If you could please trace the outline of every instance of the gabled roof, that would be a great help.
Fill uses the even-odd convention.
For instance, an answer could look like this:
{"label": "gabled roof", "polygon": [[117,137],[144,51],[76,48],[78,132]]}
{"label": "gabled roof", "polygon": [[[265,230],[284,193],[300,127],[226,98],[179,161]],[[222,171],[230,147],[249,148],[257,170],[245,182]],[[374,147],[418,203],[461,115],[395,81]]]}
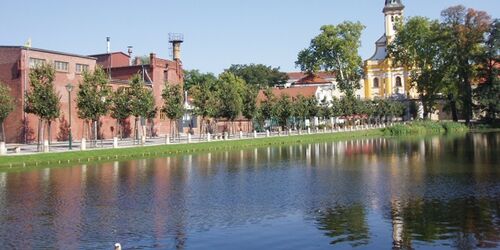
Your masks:
{"label": "gabled roof", "polygon": [[[296,81],[301,79],[307,76],[309,74],[305,72],[288,72],[287,74],[289,78],[289,81]],[[319,77],[326,79],[334,79],[335,77],[335,75],[334,74],[322,71],[323,72],[315,72],[314,74]]]}
{"label": "gabled roof", "polygon": [[305,76],[294,83],[294,84],[298,85],[317,84],[324,84],[331,83],[331,81],[329,81],[322,77],[316,74],[306,74]]}
{"label": "gabled roof", "polygon": [[376,50],[374,54],[368,59],[366,60],[385,60],[387,56],[387,39],[385,34],[384,33],[376,42]]}
{"label": "gabled roof", "polygon": [[[318,89],[318,87],[316,86],[305,86],[307,87],[302,87],[282,88],[272,88],[272,93],[273,93],[275,97],[279,97],[283,95],[287,95],[292,98],[296,98],[300,95],[306,97],[308,97],[315,96]],[[264,90],[260,90],[258,96],[257,95],[257,100],[259,103],[267,99],[264,93]]]}

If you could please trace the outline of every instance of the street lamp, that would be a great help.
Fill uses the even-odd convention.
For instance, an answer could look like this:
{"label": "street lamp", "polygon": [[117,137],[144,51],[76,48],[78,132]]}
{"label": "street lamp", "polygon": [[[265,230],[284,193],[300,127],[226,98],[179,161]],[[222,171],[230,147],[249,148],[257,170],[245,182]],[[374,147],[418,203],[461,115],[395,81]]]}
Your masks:
{"label": "street lamp", "polygon": [[68,108],[69,126],[69,150],[72,150],[72,131],[71,106],[71,93],[73,89],[74,86],[70,83],[69,83],[65,86],[68,93],[68,102],[69,108]]}

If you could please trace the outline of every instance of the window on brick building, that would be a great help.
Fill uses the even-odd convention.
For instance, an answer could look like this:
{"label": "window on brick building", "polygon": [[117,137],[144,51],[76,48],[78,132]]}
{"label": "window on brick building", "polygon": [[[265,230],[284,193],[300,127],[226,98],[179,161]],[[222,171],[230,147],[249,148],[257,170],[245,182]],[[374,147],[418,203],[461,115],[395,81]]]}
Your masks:
{"label": "window on brick building", "polygon": [[30,58],[29,61],[29,67],[31,68],[35,68],[40,66],[46,63],[46,60],[44,59],[34,58]]}
{"label": "window on brick building", "polygon": [[373,81],[373,88],[379,88],[379,79],[378,78],[374,78]]}
{"label": "window on brick building", "polygon": [[88,71],[88,68],[89,66],[85,64],[78,64],[77,62],[76,67],[75,69],[76,73],[80,74],[84,72],[84,71]]}
{"label": "window on brick building", "polygon": [[397,76],[399,77],[396,77],[396,87],[402,87],[402,81],[401,77]]}
{"label": "window on brick building", "polygon": [[165,70],[164,73],[163,78],[164,76],[164,80],[165,82],[168,81],[168,70]]}
{"label": "window on brick building", "polygon": [[160,120],[166,120],[167,118],[166,113],[162,111],[161,112],[160,110],[159,115]]}
{"label": "window on brick building", "polygon": [[54,63],[54,67],[56,71],[64,72],[68,72],[69,68],[69,63],[67,62],[59,61],[55,61]]}

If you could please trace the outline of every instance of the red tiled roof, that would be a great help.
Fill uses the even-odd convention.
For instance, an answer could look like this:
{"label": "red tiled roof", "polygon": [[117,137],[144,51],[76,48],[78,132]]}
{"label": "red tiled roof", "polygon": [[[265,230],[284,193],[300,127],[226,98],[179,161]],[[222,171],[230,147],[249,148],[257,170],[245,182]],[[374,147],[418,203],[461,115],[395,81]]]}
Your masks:
{"label": "red tiled roof", "polygon": [[[277,88],[273,88],[271,92],[275,95],[273,96],[279,97],[286,94],[290,97],[297,97],[301,95],[305,97],[315,96],[316,90],[317,92],[318,87],[314,86],[309,86],[307,87],[302,87],[282,88],[284,89]],[[264,93],[264,90],[260,90],[258,96],[257,95],[257,100],[259,103],[266,99],[266,97]]]}
{"label": "red tiled roof", "polygon": [[[288,72],[287,74],[290,80],[298,80],[303,78],[307,76],[308,74],[304,72]],[[331,73],[325,72],[316,72],[315,75],[322,78],[326,79],[335,78],[335,75]]]}
{"label": "red tiled roof", "polygon": [[306,74],[304,77],[295,82],[295,84],[318,84],[329,83],[331,82],[322,77],[316,74]]}

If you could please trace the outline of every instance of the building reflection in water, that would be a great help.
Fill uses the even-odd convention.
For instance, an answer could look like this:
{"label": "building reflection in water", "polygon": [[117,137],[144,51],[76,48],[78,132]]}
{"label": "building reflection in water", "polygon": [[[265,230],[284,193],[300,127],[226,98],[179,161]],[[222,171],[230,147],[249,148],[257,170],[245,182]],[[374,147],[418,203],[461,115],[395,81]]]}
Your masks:
{"label": "building reflection in water", "polygon": [[[236,228],[258,228],[251,233],[257,234],[266,228],[256,226],[297,213],[305,217],[304,228],[312,224],[328,244],[371,247],[375,244],[396,249],[406,249],[419,246],[423,243],[450,245],[457,248],[499,247],[500,238],[498,186],[499,172],[497,168],[500,137],[495,134],[478,134],[465,137],[401,140],[382,138],[257,148],[160,158],[77,166],[72,168],[46,169],[17,173],[0,173],[0,242],[9,248],[33,249],[41,245],[51,248],[92,248],[107,248],[114,242],[121,242],[125,245],[172,249],[184,249],[196,243],[196,237],[204,233],[223,234]],[[301,237],[299,232],[294,237]]]}

